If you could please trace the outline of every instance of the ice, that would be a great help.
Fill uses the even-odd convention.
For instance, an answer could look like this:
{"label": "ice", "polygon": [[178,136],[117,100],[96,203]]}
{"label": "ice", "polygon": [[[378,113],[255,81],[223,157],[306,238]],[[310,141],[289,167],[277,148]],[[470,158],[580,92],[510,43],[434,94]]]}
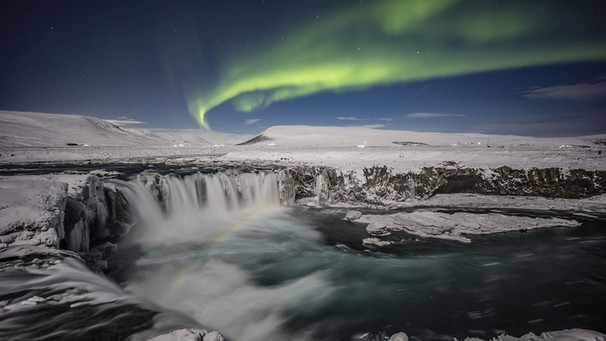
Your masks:
{"label": "ice", "polygon": [[399,333],[393,334],[389,339],[388,341],[408,341],[408,337],[405,333],[401,332]]}
{"label": "ice", "polygon": [[192,329],[178,329],[180,330],[173,331],[167,334],[160,335],[153,338],[149,339],[149,341],[222,341],[225,339],[219,333],[215,332],[210,332],[206,330]]}
{"label": "ice", "polygon": [[362,240],[362,244],[364,245],[371,246],[377,246],[379,247],[388,246],[392,244],[392,242],[388,241],[383,241],[377,238],[366,238]]}
{"label": "ice", "polygon": [[[526,334],[518,338],[510,335],[501,335],[490,340],[492,341],[541,341],[545,340],[564,341],[602,341],[606,340],[606,335],[601,333],[589,330],[574,328],[576,329],[568,329],[560,331],[543,332],[538,336],[532,333]],[[465,341],[483,341],[482,339],[476,338],[466,338]]]}
{"label": "ice", "polygon": [[98,118],[88,116],[5,111],[0,111],[0,163],[52,161],[53,162],[95,160],[107,163],[131,158],[152,157],[163,157],[171,159],[182,157],[212,155],[222,152],[223,147],[206,138],[214,138],[220,141],[232,143],[240,142],[250,136],[242,135],[226,134],[195,129],[189,130],[147,130],[123,129],[113,124]]}
{"label": "ice", "polygon": [[[262,161],[279,160],[286,164],[310,164],[333,167],[342,170],[357,170],[374,165],[385,165],[398,172],[417,171],[424,167],[435,166],[448,160],[461,166],[486,169],[499,167],[505,165],[518,169],[557,167],[568,169],[580,168],[588,170],[600,170],[606,167],[599,151],[604,149],[603,145],[598,144],[606,135],[562,138],[538,138],[522,136],[442,133],[382,130],[359,127],[276,126],[268,129],[259,136],[272,141],[273,145],[269,146],[262,142],[248,144],[232,150],[221,158],[232,160],[255,160]],[[403,145],[393,143],[400,141],[415,141],[423,144]],[[573,148],[562,149],[558,147],[563,144],[570,144]],[[489,149],[484,142],[489,138],[492,143]],[[366,140],[365,148],[355,147]]]}
{"label": "ice", "polygon": [[359,219],[362,215],[363,214],[359,211],[353,210],[349,210],[346,214],[345,218],[344,219],[349,221],[353,221]]}
{"label": "ice", "polygon": [[51,247],[57,247],[59,243],[59,237],[63,230],[63,212],[65,207],[68,188],[68,184],[57,181],[49,177],[35,176],[17,176],[13,177],[0,177],[0,242],[7,247],[11,245],[43,245]]}
{"label": "ice", "polygon": [[369,234],[377,236],[390,234],[387,231],[403,231],[423,237],[429,237],[468,242],[472,241],[464,235],[474,235],[536,229],[556,226],[569,227],[574,227],[582,225],[578,221],[569,219],[553,218],[528,217],[493,213],[476,213],[464,212],[446,213],[429,210],[418,210],[410,213],[382,214],[378,215],[369,214],[361,216],[357,221],[368,223],[367,230]]}
{"label": "ice", "polygon": [[387,225],[379,222],[372,222],[367,225],[366,230],[368,234],[375,236],[385,236],[390,234],[390,233],[387,229]]}

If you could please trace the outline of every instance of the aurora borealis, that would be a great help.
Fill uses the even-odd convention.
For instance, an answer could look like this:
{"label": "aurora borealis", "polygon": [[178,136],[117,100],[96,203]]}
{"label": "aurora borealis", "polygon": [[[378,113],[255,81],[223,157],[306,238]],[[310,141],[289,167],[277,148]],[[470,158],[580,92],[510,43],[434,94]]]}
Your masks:
{"label": "aurora borealis", "polygon": [[[603,96],[606,73],[606,5],[599,1],[380,0],[326,1],[179,1],[166,4],[158,1],[143,2],[117,1],[93,1],[86,5],[72,1],[50,4],[34,1],[3,3],[8,20],[3,25],[3,51],[10,51],[0,62],[11,69],[2,71],[0,103],[3,109],[44,111],[26,100],[47,101],[47,111],[123,116],[165,127],[167,119],[187,126],[186,112],[202,127],[238,131],[244,126],[282,124],[322,124],[357,123],[395,129],[499,131],[499,123],[509,133],[520,127],[573,120],[573,116],[587,118],[588,125],[566,132],[557,127],[537,134],[600,133],[595,124],[606,123]],[[549,88],[560,87],[561,97],[540,96]],[[569,94],[581,84],[586,98]],[[86,81],[73,64],[86,65]],[[454,127],[450,122],[467,120],[466,126]],[[532,128],[520,132],[532,134]]]}
{"label": "aurora borealis", "polygon": [[[511,2],[500,9],[491,1],[427,0],[387,0],[353,3],[305,23],[287,35],[292,37],[250,53],[220,58],[218,82],[190,100],[192,112],[197,113],[200,124],[206,126],[205,114],[214,107],[231,99],[237,110],[249,111],[280,101],[324,91],[344,91],[386,84],[527,66],[564,62],[606,59],[606,45],[599,31],[601,23],[593,22],[596,35],[584,35],[575,16],[584,15],[582,6],[574,8],[576,12],[564,21],[556,15],[558,3],[551,1]],[[561,30],[570,30],[567,37],[559,37]],[[583,44],[577,44],[583,36]]]}

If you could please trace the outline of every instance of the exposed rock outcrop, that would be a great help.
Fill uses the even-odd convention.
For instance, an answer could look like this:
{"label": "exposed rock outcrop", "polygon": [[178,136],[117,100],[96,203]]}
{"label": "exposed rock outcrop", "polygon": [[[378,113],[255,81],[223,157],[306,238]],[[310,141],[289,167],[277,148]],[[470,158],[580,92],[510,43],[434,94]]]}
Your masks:
{"label": "exposed rock outcrop", "polygon": [[280,175],[284,174],[280,187],[287,186],[289,190],[280,194],[284,203],[297,202],[302,204],[329,205],[340,203],[380,206],[413,199],[426,199],[436,194],[447,193],[470,193],[495,195],[540,196],[556,198],[582,198],[606,193],[606,171],[599,170],[591,171],[579,169],[565,170],[554,168],[519,170],[505,166],[494,169],[465,168],[451,162],[445,162],[439,166],[423,168],[420,172],[396,173],[386,166],[375,166],[356,171],[345,172],[323,167],[302,166],[281,170]]}

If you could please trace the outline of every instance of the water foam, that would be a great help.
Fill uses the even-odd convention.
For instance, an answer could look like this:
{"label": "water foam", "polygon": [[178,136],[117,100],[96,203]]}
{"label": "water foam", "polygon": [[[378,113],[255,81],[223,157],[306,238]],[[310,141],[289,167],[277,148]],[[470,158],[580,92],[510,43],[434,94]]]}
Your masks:
{"label": "water foam", "polygon": [[165,244],[203,242],[217,243],[232,234],[238,227],[271,208],[279,206],[278,182],[274,173],[238,173],[230,175],[225,173],[209,174],[197,173],[180,177],[173,175],[162,177],[155,175],[142,175],[134,182],[120,182],[144,231],[140,231],[137,241],[146,246]]}

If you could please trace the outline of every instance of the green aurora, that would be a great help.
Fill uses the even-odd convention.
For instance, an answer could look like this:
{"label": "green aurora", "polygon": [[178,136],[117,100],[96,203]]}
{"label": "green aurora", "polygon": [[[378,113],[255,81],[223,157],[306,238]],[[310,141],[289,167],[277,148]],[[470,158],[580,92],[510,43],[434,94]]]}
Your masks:
{"label": "green aurora", "polygon": [[267,31],[253,46],[236,53],[225,44],[215,50],[216,74],[211,81],[201,80],[189,91],[188,104],[190,112],[202,127],[209,128],[207,112],[228,101],[239,111],[248,112],[282,101],[326,91],[341,92],[367,89],[376,86],[499,70],[559,63],[606,60],[606,36],[603,24],[598,21],[594,12],[604,10],[604,5],[583,1],[503,1],[499,4],[483,0],[368,0],[328,9],[306,20],[294,19],[286,32]]}

